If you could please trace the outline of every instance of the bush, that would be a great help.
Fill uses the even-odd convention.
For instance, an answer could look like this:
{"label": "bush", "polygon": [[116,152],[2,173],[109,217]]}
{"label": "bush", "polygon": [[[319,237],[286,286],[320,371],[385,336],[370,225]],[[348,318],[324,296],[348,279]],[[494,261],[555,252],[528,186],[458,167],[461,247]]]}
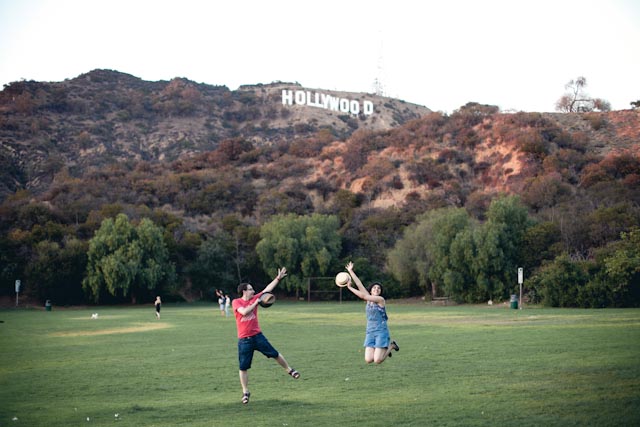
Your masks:
{"label": "bush", "polygon": [[594,113],[588,113],[583,116],[584,120],[585,120],[590,123],[591,126],[593,130],[599,130],[605,127],[606,127],[606,121],[603,115],[602,114]]}
{"label": "bush", "polygon": [[528,130],[520,135],[517,140],[517,145],[520,150],[525,153],[529,153],[540,159],[544,158],[549,152],[548,143],[538,131],[532,130]]}
{"label": "bush", "polygon": [[584,262],[578,262],[571,260],[567,254],[563,254],[550,263],[540,268],[536,274],[531,279],[532,286],[535,291],[540,297],[543,305],[553,307],[578,307],[580,301],[578,297],[580,290],[588,283],[589,279],[586,266]]}
{"label": "bush", "polygon": [[612,305],[611,294],[611,290],[604,281],[600,280],[600,278],[596,277],[579,290],[577,297],[577,302],[578,306],[586,308],[604,308]]}

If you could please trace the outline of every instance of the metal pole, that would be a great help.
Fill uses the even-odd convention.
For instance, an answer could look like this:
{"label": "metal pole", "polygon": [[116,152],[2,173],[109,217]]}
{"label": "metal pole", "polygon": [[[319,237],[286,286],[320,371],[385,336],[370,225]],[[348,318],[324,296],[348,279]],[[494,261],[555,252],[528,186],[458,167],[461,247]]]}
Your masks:
{"label": "metal pole", "polygon": [[19,293],[21,285],[21,280],[16,280],[15,283],[16,301],[16,307],[18,307],[19,299]]}
{"label": "metal pole", "polygon": [[521,311],[522,307],[522,292],[523,276],[524,276],[522,267],[518,267],[518,273],[519,293],[519,297],[518,306]]}
{"label": "metal pole", "polygon": [[522,306],[522,282],[520,285],[520,291],[519,304],[519,308],[521,311],[523,307]]}

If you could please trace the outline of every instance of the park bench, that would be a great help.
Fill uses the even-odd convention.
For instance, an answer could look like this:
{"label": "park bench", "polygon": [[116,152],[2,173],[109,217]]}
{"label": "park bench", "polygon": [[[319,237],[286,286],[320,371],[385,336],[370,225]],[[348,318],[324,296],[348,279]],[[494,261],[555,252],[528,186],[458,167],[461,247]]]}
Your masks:
{"label": "park bench", "polygon": [[449,299],[449,297],[434,297],[433,299],[432,297],[431,304],[434,305],[448,305]]}

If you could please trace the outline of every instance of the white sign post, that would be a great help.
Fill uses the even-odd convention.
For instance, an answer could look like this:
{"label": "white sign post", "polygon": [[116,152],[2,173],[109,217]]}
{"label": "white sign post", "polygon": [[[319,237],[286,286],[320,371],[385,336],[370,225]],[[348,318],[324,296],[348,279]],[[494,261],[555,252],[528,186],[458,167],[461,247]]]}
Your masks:
{"label": "white sign post", "polygon": [[523,274],[523,269],[524,268],[520,267],[518,269],[518,279],[520,295],[519,298],[519,309],[522,309],[522,299],[523,295],[522,294]]}
{"label": "white sign post", "polygon": [[15,283],[16,301],[16,307],[18,306],[19,300],[19,294],[21,283],[21,281],[20,280],[16,280]]}

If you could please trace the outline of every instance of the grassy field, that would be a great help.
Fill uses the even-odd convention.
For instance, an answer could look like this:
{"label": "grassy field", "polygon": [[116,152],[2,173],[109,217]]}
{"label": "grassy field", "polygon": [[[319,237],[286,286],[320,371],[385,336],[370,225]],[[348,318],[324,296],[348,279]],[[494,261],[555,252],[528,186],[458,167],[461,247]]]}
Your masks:
{"label": "grassy field", "polygon": [[[366,365],[362,359],[365,318],[363,303],[299,303],[279,301],[270,309],[259,309],[262,329],[271,342],[303,376],[295,381],[274,362],[257,353],[250,374],[251,403],[242,406],[237,364],[236,332],[234,319],[221,317],[216,305],[163,305],[162,319],[156,321],[151,304],[146,307],[35,310],[0,309],[0,426],[421,426],[615,426],[640,425],[640,310],[512,309],[501,307],[460,306],[446,307],[388,302],[391,333],[402,349],[382,365]],[[99,312],[99,319],[90,319],[93,312]]]}

